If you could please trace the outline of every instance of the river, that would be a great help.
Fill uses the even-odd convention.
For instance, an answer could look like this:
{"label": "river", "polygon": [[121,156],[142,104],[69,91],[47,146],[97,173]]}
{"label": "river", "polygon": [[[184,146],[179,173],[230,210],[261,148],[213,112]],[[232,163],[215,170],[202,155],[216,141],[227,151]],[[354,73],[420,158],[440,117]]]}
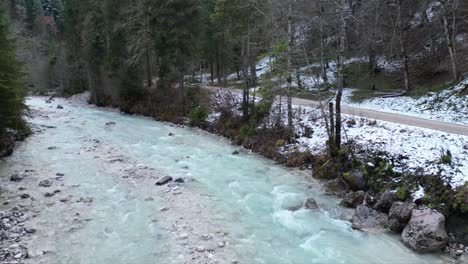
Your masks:
{"label": "river", "polygon": [[[46,104],[44,98],[34,97],[27,100],[32,112],[31,123],[37,132],[18,146],[13,156],[0,163],[0,172],[5,175],[32,170],[21,183],[10,182],[6,176],[2,178],[2,185],[8,195],[3,194],[2,199],[9,199],[9,206],[18,204],[29,209],[29,214],[34,217],[25,224],[37,228],[38,232],[22,241],[34,254],[25,263],[71,264],[188,263],[302,264],[317,263],[451,263],[441,256],[416,254],[402,245],[398,237],[390,234],[368,234],[353,230],[350,223],[342,218],[350,212],[338,205],[339,201],[323,192],[320,184],[311,179],[309,172],[287,169],[255,154],[241,151],[240,155],[232,155],[238,148],[222,138],[197,130],[177,127],[167,123],[156,122],[148,118],[120,114],[116,111],[77,104],[63,99],[57,99],[51,104]],[[287,208],[310,197],[315,198],[321,210],[310,211],[302,209],[291,213]],[[186,183],[155,186],[157,179],[165,175],[186,179]],[[34,198],[25,201],[17,197],[20,185]],[[45,179],[52,180],[52,187],[38,187],[38,182]],[[58,191],[53,197],[44,197],[44,192]],[[55,109],[59,102],[65,109]],[[64,177],[57,177],[56,173],[63,173]]]}

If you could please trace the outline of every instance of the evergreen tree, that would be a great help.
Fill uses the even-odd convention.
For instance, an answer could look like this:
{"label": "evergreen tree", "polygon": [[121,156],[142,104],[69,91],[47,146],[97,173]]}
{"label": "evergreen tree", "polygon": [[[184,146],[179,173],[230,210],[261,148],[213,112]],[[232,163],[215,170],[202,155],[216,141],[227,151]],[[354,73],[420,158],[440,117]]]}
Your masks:
{"label": "evergreen tree", "polygon": [[10,37],[8,23],[5,15],[5,11],[0,6],[0,134],[4,134],[8,129],[21,130],[25,129],[25,124],[22,116],[26,108],[24,104],[25,88],[22,81],[22,77],[21,66],[16,57],[14,42]]}

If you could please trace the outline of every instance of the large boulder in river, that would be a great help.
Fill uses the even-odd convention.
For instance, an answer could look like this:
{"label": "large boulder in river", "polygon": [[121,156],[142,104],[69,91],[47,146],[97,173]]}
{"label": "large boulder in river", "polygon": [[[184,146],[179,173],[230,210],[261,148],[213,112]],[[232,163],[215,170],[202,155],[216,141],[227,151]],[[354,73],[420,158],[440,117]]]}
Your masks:
{"label": "large boulder in river", "polygon": [[385,213],[388,213],[394,202],[398,200],[397,196],[395,191],[389,190],[385,190],[381,195],[378,200],[374,207],[374,209],[378,210]]}
{"label": "large boulder in river", "polygon": [[356,210],[352,220],[352,228],[355,229],[364,231],[369,232],[374,232],[383,231],[387,222],[387,215],[379,212],[365,205],[361,205],[356,208]]}
{"label": "large boulder in river", "polygon": [[304,208],[310,210],[314,210],[319,209],[319,207],[317,203],[314,198],[310,198],[306,200],[304,204]]}
{"label": "large boulder in river", "polygon": [[350,208],[355,208],[363,203],[364,200],[366,195],[364,191],[358,191],[356,192],[352,192],[346,195],[346,197],[342,200],[340,204],[345,207]]}
{"label": "large boulder in river", "polygon": [[425,208],[427,209],[416,209],[412,211],[412,216],[410,221],[404,229],[401,237],[404,243],[417,252],[431,252],[443,249],[448,244],[448,236],[445,229],[445,217],[440,213],[434,210]]}
{"label": "large boulder in river", "polygon": [[394,202],[389,212],[389,217],[387,227],[391,230],[397,233],[401,233],[410,220],[411,218],[412,212],[414,208],[414,204],[412,203],[404,202],[396,201],[398,202]]}

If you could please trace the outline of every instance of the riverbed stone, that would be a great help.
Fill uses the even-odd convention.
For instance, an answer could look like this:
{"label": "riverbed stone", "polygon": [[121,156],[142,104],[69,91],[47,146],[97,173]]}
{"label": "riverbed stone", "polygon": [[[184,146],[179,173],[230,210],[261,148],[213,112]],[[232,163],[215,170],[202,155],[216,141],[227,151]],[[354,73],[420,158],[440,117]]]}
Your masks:
{"label": "riverbed stone", "polygon": [[413,203],[397,201],[398,202],[394,202],[389,212],[389,220],[387,224],[387,227],[392,231],[397,233],[401,233],[410,220],[411,218],[412,212],[414,208],[414,204]]}
{"label": "riverbed stone", "polygon": [[340,204],[345,207],[350,208],[355,208],[360,205],[363,204],[366,194],[364,191],[358,191],[356,192],[352,192],[346,195],[344,199],[342,200]]}
{"label": "riverbed stone", "polygon": [[65,108],[61,105],[57,105],[57,109],[63,109]]}
{"label": "riverbed stone", "polygon": [[17,182],[19,182],[23,180],[24,178],[24,177],[18,174],[14,174],[10,176],[10,181]]}
{"label": "riverbed stone", "polygon": [[178,178],[174,180],[174,182],[179,183],[185,183],[185,179],[183,178]]}
{"label": "riverbed stone", "polygon": [[44,180],[40,181],[38,185],[41,187],[50,187],[52,186],[52,182],[49,180]]}
{"label": "riverbed stone", "polygon": [[166,184],[172,181],[174,179],[170,176],[164,176],[164,177],[157,181],[156,184],[156,185],[161,186]]}
{"label": "riverbed stone", "polygon": [[445,216],[434,210],[427,208],[423,209],[414,209],[409,223],[404,229],[401,236],[404,243],[412,249],[418,252],[424,253],[427,252],[434,252],[442,249],[448,244],[448,236],[445,229]]}
{"label": "riverbed stone", "polygon": [[361,205],[356,208],[356,210],[352,220],[352,228],[355,229],[364,231],[369,232],[376,232],[383,231],[388,219],[386,214],[377,211],[365,205]]}
{"label": "riverbed stone", "polygon": [[20,197],[23,199],[27,199],[31,197],[31,195],[26,193],[23,194],[22,193]]}
{"label": "riverbed stone", "polygon": [[376,210],[386,213],[388,213],[394,202],[398,200],[397,196],[395,191],[387,189],[382,193],[374,207]]}
{"label": "riverbed stone", "polygon": [[305,201],[304,206],[304,208],[310,210],[314,210],[319,209],[319,207],[317,203],[314,198],[309,198]]}

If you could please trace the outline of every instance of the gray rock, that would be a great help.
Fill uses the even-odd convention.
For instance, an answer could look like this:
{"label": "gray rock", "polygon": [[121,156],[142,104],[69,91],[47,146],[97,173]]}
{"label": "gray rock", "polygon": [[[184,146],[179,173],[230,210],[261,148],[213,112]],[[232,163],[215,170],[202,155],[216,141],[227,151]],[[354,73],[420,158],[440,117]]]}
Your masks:
{"label": "gray rock", "polygon": [[398,202],[394,202],[389,212],[389,220],[387,226],[392,231],[397,233],[401,233],[410,220],[411,218],[412,212],[414,208],[414,204],[412,203],[404,202],[396,201]]}
{"label": "gray rock", "polygon": [[231,154],[234,155],[239,155],[240,154],[239,151],[235,151]]}
{"label": "gray rock", "polygon": [[346,182],[351,190],[355,191],[364,190],[368,187],[367,186],[365,178],[362,172],[360,171],[351,171],[353,172],[343,174],[343,178]]}
{"label": "gray rock", "polygon": [[65,108],[61,105],[57,105],[57,109],[63,109]]}
{"label": "gray rock", "polygon": [[388,213],[394,202],[398,200],[396,194],[396,192],[391,190],[385,190],[379,198],[377,202],[374,207],[374,209],[378,210],[385,213]]}
{"label": "gray rock", "polygon": [[27,199],[31,197],[29,194],[25,193],[23,195],[22,193],[20,197],[23,199]]}
{"label": "gray rock", "polygon": [[352,220],[352,228],[355,229],[364,231],[368,232],[372,232],[383,231],[387,221],[387,215],[379,212],[365,205],[361,205],[356,208],[356,210]]}
{"label": "gray rock", "polygon": [[17,174],[14,174],[10,176],[10,181],[17,182],[19,182],[23,180],[24,178],[24,177]]}
{"label": "gray rock", "polygon": [[52,193],[47,192],[47,193],[44,194],[44,197],[48,197],[46,198],[52,197],[56,194]]}
{"label": "gray rock", "polygon": [[364,191],[356,191],[358,192],[353,192],[346,195],[346,197],[342,200],[340,204],[345,207],[350,208],[355,208],[360,205],[363,204],[366,194]]}
{"label": "gray rock", "polygon": [[287,206],[285,209],[292,212],[295,212],[299,210],[303,207],[303,205],[299,203],[295,204],[292,204]]}
{"label": "gray rock", "polygon": [[162,178],[156,182],[156,185],[161,186],[166,184],[172,181],[174,179],[170,176],[166,176]]}
{"label": "gray rock", "polygon": [[313,210],[319,209],[319,207],[315,200],[316,199],[310,198],[306,200],[304,204],[304,208],[306,209]]}
{"label": "gray rock", "polygon": [[434,252],[442,249],[448,244],[448,236],[445,230],[445,217],[440,213],[434,210],[425,208],[427,209],[417,209],[413,210],[411,219],[407,226],[405,227],[401,236],[404,243],[417,252]]}
{"label": "gray rock", "polygon": [[109,126],[117,125],[116,124],[116,122],[108,122],[104,125]]}
{"label": "gray rock", "polygon": [[32,234],[36,233],[36,229],[32,228],[26,228],[25,231],[30,234]]}
{"label": "gray rock", "polygon": [[53,102],[49,99],[48,99],[44,101],[46,102],[44,103],[50,104]]}
{"label": "gray rock", "polygon": [[185,179],[183,178],[178,178],[173,182],[180,183],[184,183],[185,181]]}
{"label": "gray rock", "polygon": [[49,180],[43,180],[39,182],[39,186],[42,187],[48,187],[52,186],[52,182]]}
{"label": "gray rock", "polygon": [[202,246],[197,246],[196,249],[196,251],[201,253],[206,251],[206,248]]}

